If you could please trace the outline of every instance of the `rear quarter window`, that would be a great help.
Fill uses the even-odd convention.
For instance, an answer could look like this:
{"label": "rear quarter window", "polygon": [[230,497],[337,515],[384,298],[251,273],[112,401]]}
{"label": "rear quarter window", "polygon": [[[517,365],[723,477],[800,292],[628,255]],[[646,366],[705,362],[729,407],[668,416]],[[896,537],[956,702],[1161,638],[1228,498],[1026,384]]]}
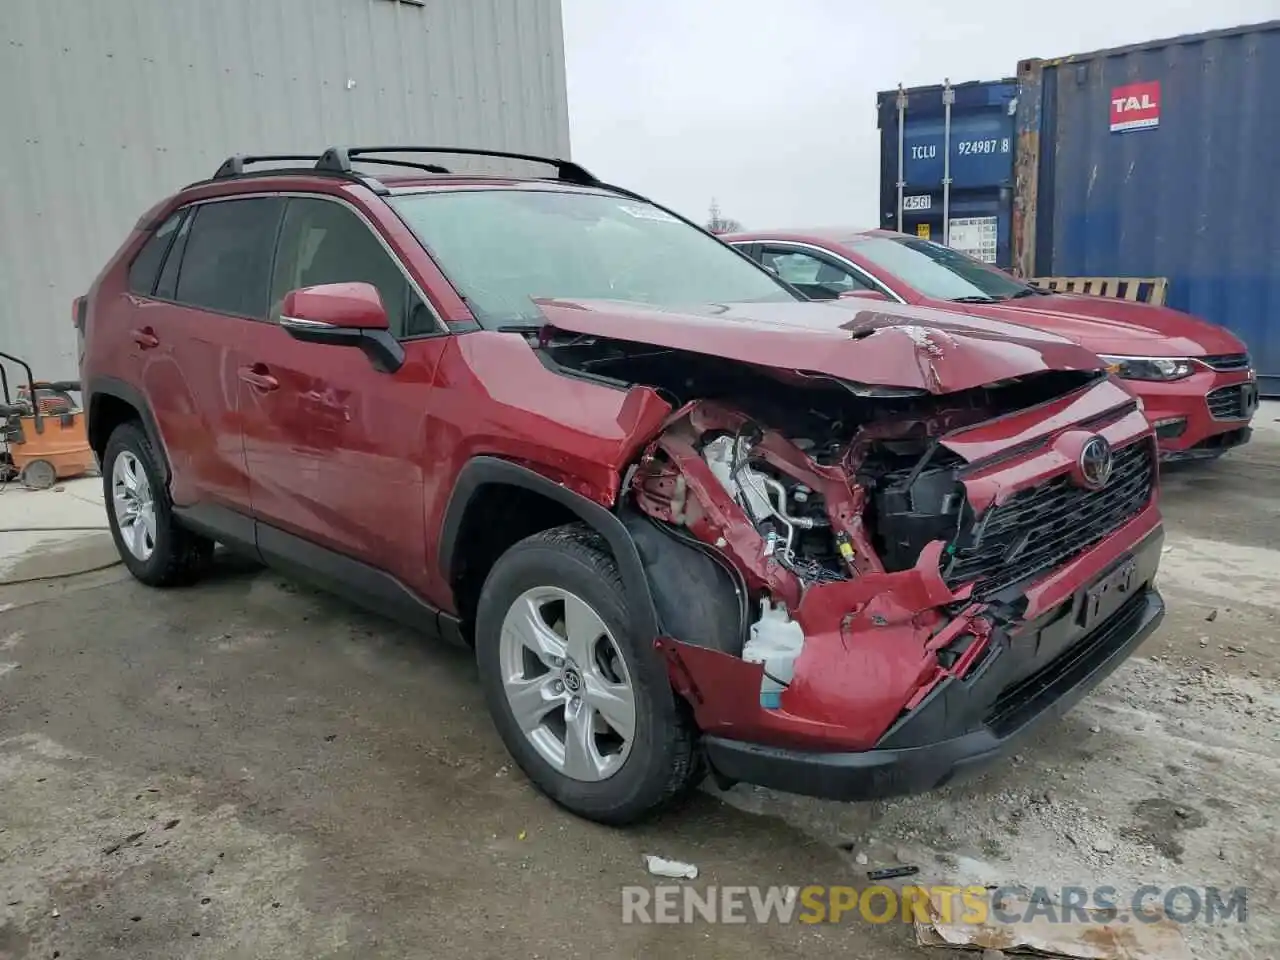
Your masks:
{"label": "rear quarter window", "polygon": [[128,284],[130,292],[144,296],[150,296],[154,293],[159,271],[185,212],[179,210],[169,217],[144,244],[129,267]]}

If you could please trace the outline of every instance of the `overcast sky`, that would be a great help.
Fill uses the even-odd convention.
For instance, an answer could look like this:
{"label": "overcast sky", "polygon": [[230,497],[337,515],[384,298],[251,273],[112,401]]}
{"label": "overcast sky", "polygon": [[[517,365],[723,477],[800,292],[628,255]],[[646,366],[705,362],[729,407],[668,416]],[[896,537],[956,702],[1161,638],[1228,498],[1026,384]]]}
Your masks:
{"label": "overcast sky", "polygon": [[701,221],[714,195],[724,214],[757,228],[792,225],[874,225],[877,213],[879,147],[875,116],[875,93],[903,84],[914,85],[1011,77],[1019,59],[1060,56],[1186,33],[1280,18],[1280,0],[1138,0],[1128,3],[1105,0],[783,0],[563,0],[573,157],[598,175],[636,190]]}

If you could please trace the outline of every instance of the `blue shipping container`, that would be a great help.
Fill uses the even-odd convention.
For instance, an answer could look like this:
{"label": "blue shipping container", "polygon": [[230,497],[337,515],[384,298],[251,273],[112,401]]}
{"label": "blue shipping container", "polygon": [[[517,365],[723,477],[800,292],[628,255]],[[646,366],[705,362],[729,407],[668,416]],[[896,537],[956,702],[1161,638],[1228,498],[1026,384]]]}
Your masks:
{"label": "blue shipping container", "polygon": [[[945,158],[950,152],[949,218],[964,222],[991,221],[997,226],[997,242],[986,258],[1008,267],[1011,259],[1010,231],[1017,83],[1012,80],[965,83],[949,87],[953,95],[949,133],[947,129],[943,85],[905,89],[905,109],[899,114],[898,91],[882,91],[878,96],[878,122],[881,138],[881,226],[897,229],[900,220],[903,231],[943,241]],[[899,212],[898,159],[900,138],[902,145],[902,208]]]}
{"label": "blue shipping container", "polygon": [[1053,60],[1029,61],[1020,64],[1014,244],[1015,266],[1026,276],[1164,276],[1170,281],[1166,303],[1226,326],[1247,342],[1265,394],[1280,395],[1280,100],[1280,21]]}

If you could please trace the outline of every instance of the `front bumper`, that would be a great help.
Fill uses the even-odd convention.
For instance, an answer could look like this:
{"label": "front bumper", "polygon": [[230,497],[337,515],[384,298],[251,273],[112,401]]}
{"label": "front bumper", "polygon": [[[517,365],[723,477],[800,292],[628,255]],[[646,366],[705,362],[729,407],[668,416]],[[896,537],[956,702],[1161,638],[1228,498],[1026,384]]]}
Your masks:
{"label": "front bumper", "polygon": [[1158,528],[1120,561],[1134,564],[1133,590],[1109,600],[1109,609],[1087,630],[1078,626],[1094,581],[1011,636],[1000,627],[993,631],[990,654],[965,677],[948,679],[885,733],[873,749],[856,752],[819,752],[780,748],[710,736],[703,739],[709,762],[721,781],[740,781],[824,799],[854,801],[927,791],[969,775],[1012,749],[1039,725],[1065,713],[1123,662],[1161,623],[1165,606],[1153,583],[1164,539]]}
{"label": "front bumper", "polygon": [[1244,371],[1225,372],[1201,369],[1189,377],[1169,383],[1126,381],[1127,385],[1143,400],[1145,414],[1155,428],[1162,460],[1208,459],[1247,442],[1251,435],[1249,424],[1256,410],[1258,398],[1256,380]]}
{"label": "front bumper", "polygon": [[1249,442],[1252,436],[1252,427],[1242,426],[1229,430],[1209,435],[1194,445],[1179,449],[1166,449],[1161,441],[1160,459],[1167,463],[1215,459],[1229,450]]}

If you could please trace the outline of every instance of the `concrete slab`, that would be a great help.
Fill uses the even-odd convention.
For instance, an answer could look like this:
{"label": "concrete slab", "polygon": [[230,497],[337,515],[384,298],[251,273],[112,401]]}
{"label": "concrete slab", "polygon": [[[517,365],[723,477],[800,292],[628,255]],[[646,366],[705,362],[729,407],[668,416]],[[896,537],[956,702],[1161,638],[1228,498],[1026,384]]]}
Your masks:
{"label": "concrete slab", "polygon": [[78,574],[108,566],[119,561],[107,523],[101,477],[84,477],[58,484],[49,490],[32,491],[15,482],[0,486],[0,585]]}
{"label": "concrete slab", "polygon": [[1260,402],[1259,407],[1251,424],[1256,434],[1264,435],[1274,439],[1280,439],[1280,400],[1265,400]]}

